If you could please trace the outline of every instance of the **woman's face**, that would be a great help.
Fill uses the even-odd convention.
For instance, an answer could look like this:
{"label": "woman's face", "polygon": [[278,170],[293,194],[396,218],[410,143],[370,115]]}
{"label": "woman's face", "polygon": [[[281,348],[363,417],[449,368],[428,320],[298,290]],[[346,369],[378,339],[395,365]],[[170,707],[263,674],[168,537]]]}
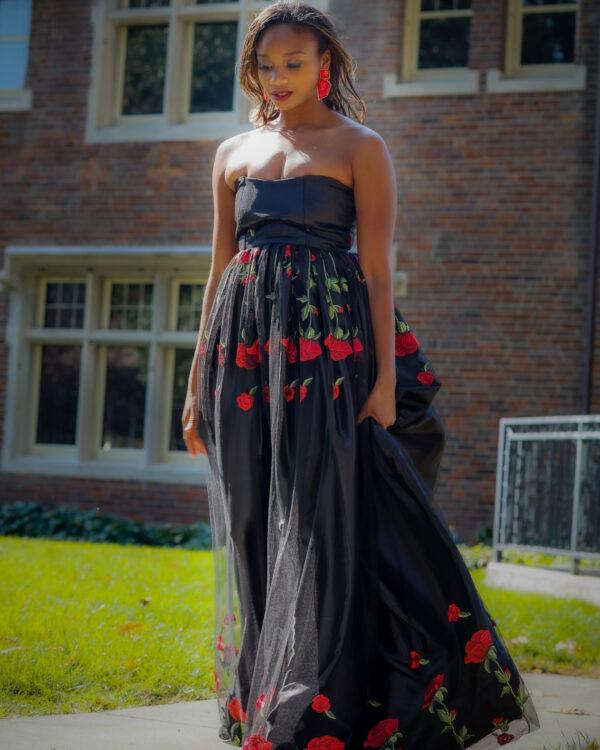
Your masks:
{"label": "woman's face", "polygon": [[327,49],[321,57],[318,53],[317,36],[312,30],[288,24],[277,24],[268,28],[262,34],[256,48],[259,80],[261,85],[278,108],[284,110],[292,109],[309,100],[318,100],[317,83],[320,79],[320,67],[330,68],[330,53]]}

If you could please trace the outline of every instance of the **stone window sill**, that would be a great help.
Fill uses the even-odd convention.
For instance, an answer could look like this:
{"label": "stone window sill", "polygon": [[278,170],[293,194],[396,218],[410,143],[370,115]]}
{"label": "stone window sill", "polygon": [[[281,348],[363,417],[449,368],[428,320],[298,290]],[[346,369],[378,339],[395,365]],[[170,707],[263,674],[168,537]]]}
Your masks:
{"label": "stone window sill", "polygon": [[21,111],[30,110],[32,107],[32,90],[27,88],[25,89],[0,89],[0,111]]}
{"label": "stone window sill", "polygon": [[512,93],[573,90],[584,90],[586,86],[586,65],[574,65],[571,71],[567,74],[527,75],[504,76],[499,69],[491,69],[486,72],[485,83],[485,89],[487,93]]}
{"label": "stone window sill", "polygon": [[408,81],[398,81],[397,76],[393,74],[386,74],[383,78],[383,98],[402,97],[476,94],[479,89],[479,70],[460,70],[453,76],[447,76],[436,79]]}

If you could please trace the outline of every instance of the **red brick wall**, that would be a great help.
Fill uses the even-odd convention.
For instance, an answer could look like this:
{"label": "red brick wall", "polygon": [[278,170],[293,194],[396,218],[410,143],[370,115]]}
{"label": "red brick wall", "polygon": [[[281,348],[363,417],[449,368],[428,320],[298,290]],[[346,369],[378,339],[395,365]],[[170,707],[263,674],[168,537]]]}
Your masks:
{"label": "red brick wall", "polygon": [[[479,94],[382,99],[382,74],[395,71],[399,58],[404,3],[394,0],[373,0],[369,3],[332,0],[332,12],[358,65],[357,84],[368,105],[367,124],[385,137],[394,160],[399,190],[398,223],[399,267],[408,272],[408,292],[399,305],[444,385],[435,401],[447,427],[447,445],[435,502],[465,541],[473,540],[477,530],[492,523],[498,423],[500,416],[581,414],[594,118],[597,66],[595,42],[600,20],[598,2],[582,0],[582,28],[577,62],[587,65],[586,91],[485,94],[483,76]],[[10,244],[118,244],[209,243],[212,221],[210,174],[216,142],[86,144],[84,135],[90,70],[91,30],[89,4],[35,0],[27,85],[33,89],[32,111],[0,114],[0,163],[2,169],[0,247]],[[149,520],[193,521],[207,516],[206,498],[200,488],[126,482],[4,475],[1,501],[28,499],[103,509]],[[469,66],[476,69],[503,68],[505,1],[474,0]],[[600,303],[596,312],[594,395],[592,411],[600,412]],[[0,417],[4,412],[6,351],[3,336],[0,351]],[[164,158],[172,171],[164,183],[154,173]],[[0,327],[5,325],[6,299],[0,294]],[[97,184],[89,176],[94,164],[101,172]]]}
{"label": "red brick wall", "polygon": [[[408,271],[408,294],[399,301],[400,309],[418,337],[443,385],[435,401],[447,427],[447,444],[435,503],[465,541],[493,520],[498,422],[501,417],[582,414],[585,319],[592,183],[593,137],[597,66],[595,42],[600,24],[599,3],[583,0],[581,40],[577,62],[588,66],[586,91],[487,94],[483,74],[479,94],[382,99],[382,73],[394,73],[399,58],[404,8],[397,0],[355,4],[337,0],[332,8],[345,10],[339,24],[347,36],[347,46],[357,61],[358,88],[368,96],[368,124],[384,136],[394,157],[399,191],[397,233],[399,268]],[[474,0],[469,67],[480,70],[503,67],[506,2]],[[596,311],[596,326],[593,412],[600,412],[600,301]]]}

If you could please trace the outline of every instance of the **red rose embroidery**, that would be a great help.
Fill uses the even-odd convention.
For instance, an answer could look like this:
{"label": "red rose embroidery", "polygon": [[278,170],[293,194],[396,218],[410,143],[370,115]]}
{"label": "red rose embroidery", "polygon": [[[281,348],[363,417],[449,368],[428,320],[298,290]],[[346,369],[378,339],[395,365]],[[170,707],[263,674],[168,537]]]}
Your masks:
{"label": "red rose embroidery", "polygon": [[300,401],[303,401],[307,394],[307,387],[303,385],[299,386],[300,397]]}
{"label": "red rose embroidery", "polygon": [[331,357],[334,360],[339,360],[343,359],[353,352],[352,347],[348,341],[344,339],[336,339],[330,334],[324,339],[324,345],[329,348]]}
{"label": "red rose embroidery", "polygon": [[234,697],[226,704],[233,719],[239,721],[246,722],[246,712],[243,711],[239,698]]}
{"label": "red rose embroidery", "polygon": [[363,743],[364,747],[371,747],[380,748],[391,736],[397,732],[398,728],[398,718],[389,718],[379,721],[368,733],[367,740]]}
{"label": "red rose embroidery", "polygon": [[205,355],[206,351],[206,343],[203,341],[200,346],[199,352],[201,355]]}
{"label": "red rose embroidery", "polygon": [[429,371],[422,371],[418,373],[417,378],[420,382],[426,385],[433,383],[434,379],[433,374]]}
{"label": "red rose embroidery", "polygon": [[311,260],[314,261],[316,260],[316,258],[314,254],[312,252],[311,255]]}
{"label": "red rose embroidery", "polygon": [[322,354],[322,348],[319,342],[315,340],[311,340],[301,336],[299,339],[299,356],[301,361],[305,361],[310,360]]}
{"label": "red rose embroidery", "polygon": [[318,694],[313,700],[311,705],[316,712],[321,713],[325,711],[330,709],[330,701],[326,696],[322,694]]}
{"label": "red rose embroidery", "polygon": [[285,248],[284,257],[290,257],[291,255],[291,250],[290,245],[286,245]]}
{"label": "red rose embroidery", "polygon": [[291,386],[286,384],[284,387],[284,394],[285,398],[288,402],[294,398],[295,392],[295,388],[291,387]]}
{"label": "red rose embroidery", "polygon": [[250,262],[252,257],[252,254],[250,250],[245,250],[241,252],[239,259],[240,262],[246,264]]}
{"label": "red rose embroidery", "polygon": [[455,709],[451,709],[450,712],[451,716],[454,717],[455,717],[456,713],[456,710]]}
{"label": "red rose embroidery", "polygon": [[310,740],[305,750],[344,750],[344,742],[333,736],[324,735],[324,736],[314,738]]}
{"label": "red rose embroidery", "polygon": [[217,637],[217,650],[223,651],[225,647],[225,646],[222,634]]}
{"label": "red rose embroidery", "polygon": [[221,685],[219,676],[218,672],[214,669],[214,687],[216,692],[220,689],[220,685]]}
{"label": "red rose embroidery", "polygon": [[272,743],[263,737],[262,736],[259,730],[258,734],[251,735],[244,740],[243,746],[243,750],[269,750],[273,747]]}
{"label": "red rose embroidery", "polygon": [[444,679],[444,674],[442,673],[436,676],[431,682],[427,688],[425,692],[424,698],[424,702],[421,708],[422,709],[427,707],[431,704],[433,697],[442,684]]}
{"label": "red rose embroidery", "polygon": [[265,402],[270,403],[270,390],[268,385],[264,385],[262,389],[262,395]]}
{"label": "red rose embroidery", "polygon": [[239,342],[237,347],[236,360],[236,364],[240,367],[250,369],[255,369],[258,365],[257,361],[254,355],[249,352],[244,342]]}
{"label": "red rose embroidery", "polygon": [[395,356],[404,356],[408,354],[413,353],[418,349],[419,345],[417,340],[411,332],[406,332],[402,333],[396,333],[395,338]]}
{"label": "red rose embroidery", "polygon": [[498,724],[502,723],[503,719],[503,717],[498,717],[500,718],[493,718],[492,720],[494,724]]}
{"label": "red rose embroidery", "polygon": [[247,410],[251,408],[254,402],[254,395],[247,393],[243,393],[238,395],[236,399],[239,407],[244,410]]}
{"label": "red rose embroidery", "polygon": [[352,344],[353,351],[355,354],[363,350],[364,348],[362,344],[359,339],[355,338],[354,337]]}
{"label": "red rose embroidery", "polygon": [[288,268],[286,273],[289,277],[290,276],[292,275],[292,271],[291,268]]}
{"label": "red rose embroidery", "polygon": [[287,358],[289,363],[295,363],[297,360],[297,351],[296,344],[287,337],[280,340],[286,351]]}
{"label": "red rose embroidery", "polygon": [[259,342],[257,338],[251,345],[246,347],[246,352],[254,358],[256,362],[261,362],[261,355],[259,347]]}
{"label": "red rose embroidery", "polygon": [[339,385],[335,383],[333,383],[333,399],[334,399],[338,398],[339,394]]}
{"label": "red rose embroidery", "polygon": [[419,668],[420,664],[419,665],[420,659],[421,657],[419,653],[413,650],[414,651],[410,651],[411,664],[410,665],[411,669],[414,669]]}
{"label": "red rose embroidery", "polygon": [[452,602],[448,608],[448,621],[457,621],[459,616],[460,608]]}
{"label": "red rose embroidery", "polygon": [[479,663],[484,661],[487,653],[493,642],[490,630],[484,629],[475,632],[466,644],[465,649],[466,652],[464,662],[467,663],[472,662]]}
{"label": "red rose embroidery", "polygon": [[217,344],[218,354],[218,363],[221,367],[225,364],[225,360],[224,347],[223,347],[219,344]]}
{"label": "red rose embroidery", "polygon": [[263,693],[258,696],[258,697],[255,702],[256,708],[260,711],[264,707],[266,699],[266,695],[267,694]]}
{"label": "red rose embroidery", "polygon": [[269,354],[270,340],[271,339],[267,339],[266,343],[265,341],[265,346],[264,348],[266,353]]}
{"label": "red rose embroidery", "polygon": [[502,745],[506,744],[510,742],[514,739],[514,735],[513,735],[509,733],[503,733],[497,736],[497,738],[498,744]]}

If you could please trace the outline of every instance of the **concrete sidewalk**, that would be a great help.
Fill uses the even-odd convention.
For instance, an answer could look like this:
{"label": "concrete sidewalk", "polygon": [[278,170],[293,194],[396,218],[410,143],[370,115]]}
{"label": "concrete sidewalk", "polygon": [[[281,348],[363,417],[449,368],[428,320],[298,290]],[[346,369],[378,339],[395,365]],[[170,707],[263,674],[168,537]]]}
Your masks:
{"label": "concrete sidewalk", "polygon": [[[221,741],[217,735],[218,722],[216,700],[200,701],[79,714],[0,719],[0,750],[222,750],[233,745]],[[524,673],[523,677],[540,717],[541,729],[509,745],[515,750],[537,750],[554,748],[580,737],[578,730],[590,738],[600,740],[600,680],[547,674]],[[568,713],[574,709],[585,712],[581,714]]]}

